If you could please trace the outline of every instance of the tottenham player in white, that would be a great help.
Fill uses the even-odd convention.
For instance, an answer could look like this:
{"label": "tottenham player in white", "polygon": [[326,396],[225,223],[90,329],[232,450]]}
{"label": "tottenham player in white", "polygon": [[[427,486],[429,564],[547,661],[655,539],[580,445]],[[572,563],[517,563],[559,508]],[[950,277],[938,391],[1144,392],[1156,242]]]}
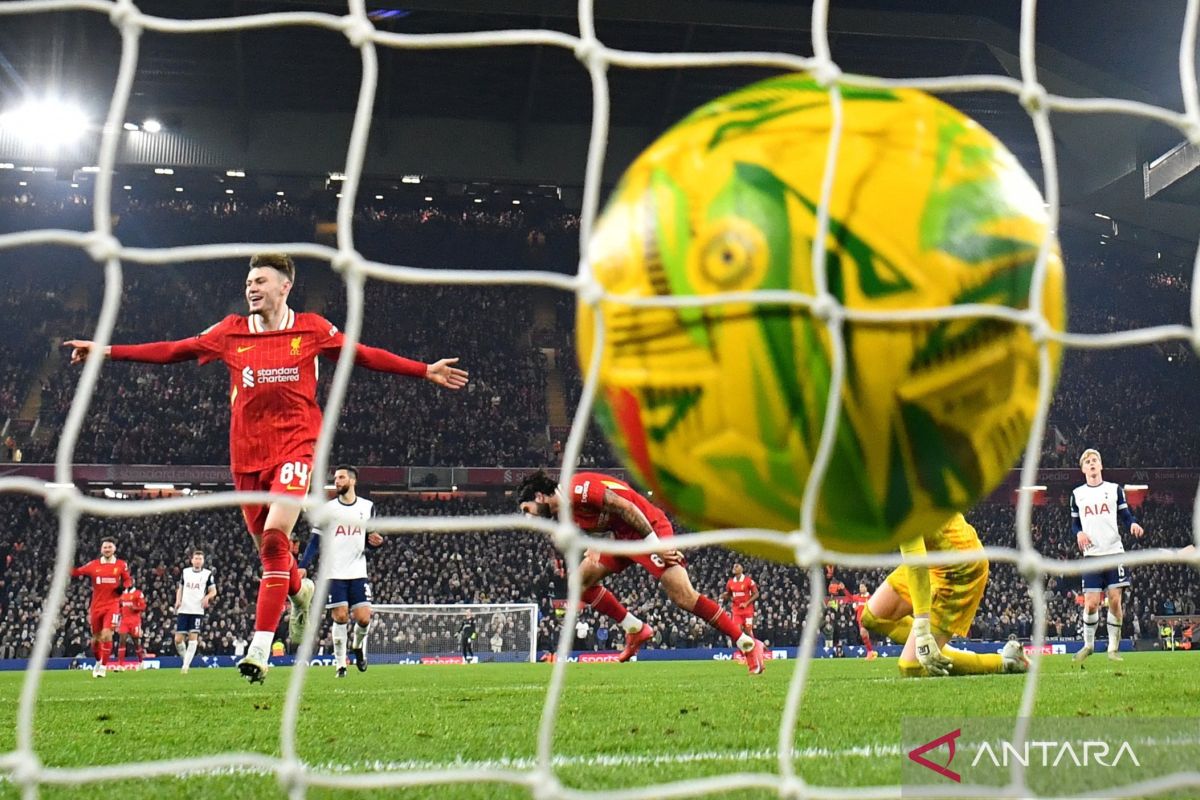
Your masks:
{"label": "tottenham player in white", "polygon": [[[329,562],[322,565],[330,579],[326,608],[330,610],[336,670],[339,678],[346,676],[347,630],[351,615],[355,621],[351,646],[359,672],[367,670],[366,639],[371,617],[371,591],[367,576],[365,550],[379,547],[385,541],[380,534],[367,532],[367,526],[373,514],[373,502],[357,495],[356,490],[358,473],[356,467],[344,465],[336,468],[334,474],[335,498],[326,504],[326,509],[334,509],[343,519],[349,515],[354,522],[339,521],[329,524],[332,537]],[[314,527],[300,564],[306,570],[320,551],[322,532]]]}
{"label": "tottenham player in white", "polygon": [[212,571],[205,567],[205,554],[201,549],[194,549],[191,556],[191,567],[183,569],[177,587],[174,607],[177,619],[174,641],[178,653],[183,660],[181,674],[187,674],[198,647],[201,620],[217,593]]}
{"label": "tottenham player in white", "polygon": [[[1122,486],[1102,480],[1102,458],[1097,450],[1089,448],[1080,456],[1080,465],[1086,482],[1073,490],[1070,503],[1072,530],[1076,535],[1078,544],[1085,558],[1124,553],[1124,547],[1118,526],[1118,519],[1127,524],[1135,537],[1141,537],[1145,531],[1129,510]],[[1099,610],[1104,593],[1108,598],[1107,624],[1108,634],[1108,659],[1122,662],[1118,653],[1122,626],[1122,588],[1130,586],[1127,570],[1122,564],[1112,568],[1083,573],[1082,580],[1084,599],[1084,646],[1075,655],[1075,662],[1081,662],[1094,652],[1096,631],[1099,621]]]}

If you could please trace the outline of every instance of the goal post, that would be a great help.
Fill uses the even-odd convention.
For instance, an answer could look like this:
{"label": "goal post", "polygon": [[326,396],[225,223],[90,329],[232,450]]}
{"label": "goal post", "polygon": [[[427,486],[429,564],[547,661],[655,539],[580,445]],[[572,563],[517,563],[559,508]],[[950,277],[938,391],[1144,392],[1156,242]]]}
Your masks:
{"label": "goal post", "polygon": [[537,662],[538,605],[530,603],[507,604],[379,604],[372,607],[375,618],[371,633],[372,650],[383,664],[393,660],[400,664],[410,659],[455,660],[464,654],[462,639],[463,625],[469,620],[474,624],[475,638],[468,644],[477,662]]}

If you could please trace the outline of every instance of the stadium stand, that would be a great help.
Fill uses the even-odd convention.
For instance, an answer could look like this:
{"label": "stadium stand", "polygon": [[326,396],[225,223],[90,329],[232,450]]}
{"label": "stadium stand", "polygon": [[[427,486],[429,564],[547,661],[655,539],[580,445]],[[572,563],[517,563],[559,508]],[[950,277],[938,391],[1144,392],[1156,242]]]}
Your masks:
{"label": "stadium stand", "polygon": [[[363,370],[356,371],[341,418],[333,453],[358,465],[507,466],[555,463],[565,438],[547,406],[548,356],[554,356],[569,414],[577,404],[583,382],[574,355],[574,298],[536,295],[519,288],[419,287],[371,282],[362,340],[418,358],[457,354],[472,371],[470,390],[449,398]],[[1160,345],[1127,351],[1069,351],[1043,444],[1043,465],[1073,468],[1081,448],[1093,445],[1124,466],[1187,466],[1200,448],[1200,428],[1185,414],[1196,382],[1196,358],[1184,347]],[[56,353],[56,341],[90,331],[98,309],[100,282],[94,266],[72,250],[38,248],[2,252],[3,312],[0,322],[0,420],[15,418],[37,388],[39,436],[19,442],[25,461],[53,461],[55,436],[67,413],[79,375]],[[221,365],[152,367],[117,362],[106,367],[75,455],[79,463],[227,464],[226,379]],[[418,535],[391,542],[371,562],[376,598],[396,603],[536,602],[541,610],[539,647],[548,650],[556,639],[559,619],[554,601],[566,596],[562,562],[547,540],[512,531],[500,534]],[[236,512],[214,512],[182,516],[84,521],[78,560],[91,556],[101,535],[114,535],[151,603],[145,619],[149,648],[169,651],[174,584],[190,547],[205,547],[220,587],[219,600],[206,625],[204,651],[229,654],[251,598],[258,568]],[[363,208],[354,220],[364,254],[417,266],[526,267],[571,271],[577,258],[577,217],[561,212]],[[312,239],[321,210],[287,202],[132,200],[120,201],[118,235],[131,246],[241,240]],[[116,342],[188,337],[240,307],[241,264],[219,263],[162,268],[128,267]],[[1088,279],[1073,281],[1071,330],[1087,332],[1184,321],[1187,317],[1189,282],[1184,263],[1130,271],[1110,249],[1075,265]],[[12,496],[0,498],[1,658],[27,655],[54,553],[54,517],[36,503]],[[1136,569],[1126,632],[1154,636],[1154,614],[1195,612],[1200,589],[1193,570],[1162,564]],[[805,611],[806,579],[796,568],[740,558],[763,589],[757,631],[769,642],[795,642]],[[717,645],[713,631],[673,608],[639,569],[608,581],[629,608],[656,626],[658,647]],[[1012,567],[996,564],[972,636],[987,639],[1029,634],[1033,614],[1023,581]],[[49,199],[0,197],[2,229],[90,226],[90,210],[83,198]],[[1190,509],[1180,497],[1141,508],[1148,535],[1133,548],[1179,546],[1189,542]],[[439,500],[380,496],[382,514],[459,515],[512,510],[502,497]],[[342,324],[343,286],[324,271],[303,268],[292,302]],[[1063,559],[1076,557],[1064,505],[1036,508],[1034,538],[1042,552]],[[1077,579],[1050,579],[1050,635],[1077,636]],[[86,586],[74,584],[53,653],[72,656],[84,649]],[[970,517],[987,544],[1015,546],[1012,505],[998,502],[979,506]],[[718,596],[736,555],[719,549],[688,554],[695,584]],[[859,643],[851,605],[832,601],[825,612],[824,639],[831,646]],[[584,445],[581,466],[605,468],[617,462],[594,424]],[[877,586],[883,572],[839,569],[836,576],[846,587]],[[388,629],[383,635],[403,639],[407,632]]]}

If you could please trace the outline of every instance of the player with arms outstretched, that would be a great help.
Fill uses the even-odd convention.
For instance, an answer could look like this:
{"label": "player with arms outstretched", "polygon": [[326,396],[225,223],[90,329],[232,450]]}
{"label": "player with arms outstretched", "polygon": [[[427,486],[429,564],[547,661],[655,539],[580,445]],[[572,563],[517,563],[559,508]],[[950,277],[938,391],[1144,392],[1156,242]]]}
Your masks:
{"label": "player with arms outstretched", "polygon": [[732,577],[728,579],[724,591],[721,596],[721,603],[730,602],[731,606],[730,615],[739,628],[752,637],[754,636],[754,621],[755,603],[759,597],[758,587],[753,578],[745,574],[743,566],[739,563],[735,563],[732,568]]}
{"label": "player with arms outstretched", "polygon": [[142,644],[142,616],[148,606],[144,593],[137,587],[131,586],[124,593],[119,600],[120,616],[119,626],[117,630],[118,646],[117,662],[123,664],[127,650],[127,644],[130,644],[137,657],[140,668],[144,659],[144,650]]}
{"label": "player with arms outstretched", "polygon": [[[764,666],[763,644],[748,634],[712,599],[697,592],[691,582],[683,555],[668,543],[674,531],[665,513],[620,479],[596,472],[575,473],[570,489],[574,523],[587,533],[612,532],[617,540],[658,541],[664,545],[658,552],[628,556],[588,552],[580,567],[582,574],[582,600],[620,625],[626,634],[626,645],[617,660],[628,661],[653,634],[653,629],[628,611],[611,592],[599,585],[604,578],[637,563],[657,579],[672,602],[726,635],[745,655],[750,674],[762,673]],[[526,477],[514,491],[522,513],[545,518],[556,518],[563,498],[558,483],[542,470]]]}
{"label": "player with arms outstretched", "polygon": [[[1141,537],[1145,531],[1130,511],[1122,486],[1102,480],[1102,458],[1096,449],[1088,448],[1080,456],[1080,467],[1086,482],[1072,490],[1070,505],[1072,529],[1084,558],[1123,553],[1124,549],[1117,520],[1127,524],[1134,537]],[[1130,586],[1128,571],[1123,563],[1107,569],[1087,572],[1081,577],[1084,600],[1084,645],[1073,657],[1076,662],[1081,662],[1094,652],[1096,631],[1099,621],[1099,609],[1103,596],[1107,594],[1108,659],[1115,661],[1124,661],[1118,653],[1123,622],[1122,588]]]}
{"label": "player with arms outstretched", "polygon": [[106,677],[105,663],[111,653],[113,633],[119,623],[121,595],[124,589],[132,586],[132,578],[126,562],[116,557],[116,541],[107,537],[101,540],[100,557],[72,570],[72,577],[88,577],[92,585],[92,593],[89,611],[89,621],[91,632],[93,652],[97,660],[93,670],[93,677]]}
{"label": "player with arms outstretched", "polygon": [[[1028,669],[1028,660],[1019,641],[1012,640],[1006,643],[1001,653],[981,654],[948,647],[951,638],[967,636],[983,596],[990,568],[985,559],[960,564],[933,566],[902,565],[894,570],[870,597],[861,615],[860,624],[869,631],[887,636],[904,647],[897,664],[904,677],[1024,672]],[[917,557],[929,552],[971,552],[983,549],[975,529],[960,514],[956,514],[941,528],[915,542],[906,543],[902,550],[906,557]]]}
{"label": "player with arms outstretched", "polygon": [[[299,498],[308,490],[313,454],[322,419],[316,400],[318,355],[336,360],[345,342],[337,328],[318,314],[294,312],[286,303],[295,278],[295,265],[286,254],[259,254],[252,257],[244,291],[248,316],[230,315],[197,336],[184,340],[108,347],[105,354],[112,359],[164,364],[192,360],[225,362],[229,372],[231,469],[237,491],[266,491]],[[251,683],[264,681],[273,637],[289,595],[292,599],[292,641],[300,641],[314,588],[312,581],[304,577],[291,553],[289,538],[301,510],[296,505],[274,502],[266,506],[243,505],[243,517],[258,549],[263,571],[256,605],[255,632],[246,656],[238,663],[241,672]],[[355,363],[374,370],[427,379],[445,388],[458,389],[466,384],[468,373],[454,366],[458,359],[443,359],[428,365],[360,344],[356,346]],[[92,341],[72,340],[72,363],[82,363],[94,346]]]}
{"label": "player with arms outstretched", "polygon": [[[330,524],[331,542],[329,563],[321,568],[328,570],[330,579],[326,606],[333,622],[332,629],[336,675],[341,678],[345,677],[347,664],[347,629],[351,616],[355,622],[351,647],[358,671],[363,672],[367,669],[366,645],[371,616],[371,589],[368,577],[365,550],[381,547],[385,541],[380,534],[366,531],[373,512],[373,502],[356,494],[358,472],[355,466],[339,465],[334,471],[334,485],[337,496],[326,504],[326,510],[335,510],[341,516],[351,516],[353,521],[338,521]],[[313,526],[309,540],[299,565],[307,570],[320,553],[322,532]]]}

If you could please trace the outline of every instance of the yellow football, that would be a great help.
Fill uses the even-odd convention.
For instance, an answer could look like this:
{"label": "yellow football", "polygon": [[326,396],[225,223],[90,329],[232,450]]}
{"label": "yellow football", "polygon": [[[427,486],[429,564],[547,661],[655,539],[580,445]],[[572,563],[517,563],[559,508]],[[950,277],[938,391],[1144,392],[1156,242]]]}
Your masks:
{"label": "yellow football", "polygon": [[[826,323],[799,305],[741,302],[690,308],[636,308],[621,301],[625,297],[686,297],[755,290],[814,292],[812,245],[832,117],[829,93],[806,75],[786,75],[751,85],[697,109],[652,144],[628,169],[598,222],[587,251],[596,280],[613,296],[598,306],[604,328],[596,416],[625,463],[661,504],[694,527],[798,530],[802,495],[820,439],[831,382],[831,339]],[[1031,179],[998,140],[963,114],[921,91],[843,88],[843,127],[831,203],[825,274],[830,294],[847,309],[885,312],[979,303],[1027,310],[1036,256],[1048,222],[1042,197]],[[986,495],[1017,462],[1037,410],[1038,350],[1029,328],[1005,320],[971,318],[915,323],[845,321],[846,371],[832,460],[819,495],[815,531],[822,544],[840,550],[877,553],[936,528]],[[1065,324],[1062,266],[1056,243],[1049,259],[1041,312],[1054,329]],[[578,354],[585,371],[594,345],[594,312],[584,304],[578,314]],[[782,544],[745,550],[788,561],[794,553]],[[1056,378],[1060,353],[1054,344],[1051,358]]]}

